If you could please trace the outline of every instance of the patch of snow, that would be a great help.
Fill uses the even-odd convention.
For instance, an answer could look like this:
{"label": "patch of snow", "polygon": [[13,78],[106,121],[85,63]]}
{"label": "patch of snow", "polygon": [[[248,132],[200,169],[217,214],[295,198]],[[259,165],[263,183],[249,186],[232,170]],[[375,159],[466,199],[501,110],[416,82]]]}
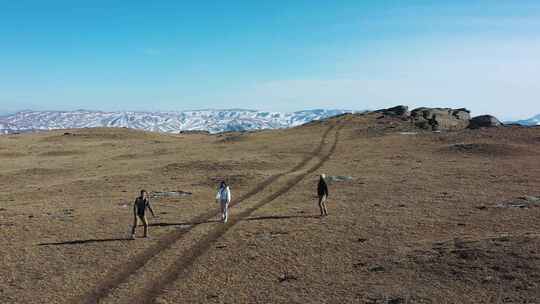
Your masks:
{"label": "patch of snow", "polygon": [[529,119],[521,120],[511,122],[507,122],[509,123],[518,124],[527,126],[531,126],[540,125],[540,114]]}
{"label": "patch of snow", "polygon": [[0,122],[0,134],[6,134],[18,132],[28,132],[44,130],[88,128],[99,127],[123,127],[148,131],[171,133],[179,133],[183,131],[207,131],[211,133],[217,133],[229,131],[242,131],[286,128],[298,126],[315,120],[319,120],[345,113],[354,112],[347,110],[308,110],[289,113],[275,112],[263,112],[252,110],[206,110],[171,112],[109,112],[80,110],[72,111],[22,111],[14,114],[1,117]]}

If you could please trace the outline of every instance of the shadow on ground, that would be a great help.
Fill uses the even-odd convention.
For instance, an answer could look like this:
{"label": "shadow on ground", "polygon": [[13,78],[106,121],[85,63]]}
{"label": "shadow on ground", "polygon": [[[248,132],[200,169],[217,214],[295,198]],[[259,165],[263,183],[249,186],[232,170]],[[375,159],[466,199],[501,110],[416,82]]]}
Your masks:
{"label": "shadow on ground", "polygon": [[178,226],[191,226],[203,224],[212,223],[217,223],[221,221],[215,220],[206,220],[208,221],[194,222],[174,223],[163,222],[159,223],[153,223],[149,224],[149,227],[159,227]]}
{"label": "shadow on ground", "polygon": [[251,221],[264,220],[283,219],[306,218],[313,218],[317,219],[322,217],[319,215],[289,215],[281,216],[277,215],[275,216],[263,216],[246,218],[245,221]]}
{"label": "shadow on ground", "polygon": [[[97,239],[75,240],[59,242],[39,243],[38,246],[52,246],[73,245],[110,242],[117,242],[130,241],[134,239],[128,238],[104,238],[102,239]],[[277,215],[275,216],[263,216],[246,218],[245,221],[271,220],[278,219],[310,218],[321,218],[321,215],[285,215],[283,216]],[[157,223],[153,223],[149,224],[149,227],[166,227],[173,226],[188,227],[196,225],[214,223],[219,223],[222,221],[216,220],[207,220],[209,221],[193,222],[187,222],[171,223],[167,222]]]}
{"label": "shadow on ground", "polygon": [[129,238],[110,238],[106,239],[94,239],[80,240],[76,240],[60,242],[42,243],[38,244],[38,246],[53,246],[68,245],[87,244],[92,243],[113,242],[130,241],[133,239]]}

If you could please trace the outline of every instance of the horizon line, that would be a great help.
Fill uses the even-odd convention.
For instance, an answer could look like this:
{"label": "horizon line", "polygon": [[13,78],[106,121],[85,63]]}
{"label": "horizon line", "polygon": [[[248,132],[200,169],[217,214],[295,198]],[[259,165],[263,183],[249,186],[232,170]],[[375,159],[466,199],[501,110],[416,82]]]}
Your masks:
{"label": "horizon line", "polygon": [[315,111],[319,110],[328,111],[346,111],[353,112],[372,111],[370,110],[358,110],[338,108],[309,108],[300,110],[292,111],[270,111],[253,109],[241,108],[203,108],[199,109],[173,110],[106,110],[86,109],[64,110],[44,110],[24,109],[12,111],[0,112],[0,116],[7,116],[25,112],[78,112],[80,111],[100,113],[172,113],[191,112],[214,111],[238,111],[257,112],[280,113],[293,113],[307,111]]}

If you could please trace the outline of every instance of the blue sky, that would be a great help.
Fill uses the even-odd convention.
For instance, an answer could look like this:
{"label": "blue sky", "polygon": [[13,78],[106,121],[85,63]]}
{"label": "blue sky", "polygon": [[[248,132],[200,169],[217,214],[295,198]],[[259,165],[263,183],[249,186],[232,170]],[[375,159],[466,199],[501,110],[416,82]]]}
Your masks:
{"label": "blue sky", "polygon": [[116,1],[14,1],[0,0],[0,112],[11,112],[22,109],[49,110],[93,109],[100,110],[177,110],[207,108],[251,108],[264,110],[289,111],[312,108],[374,109],[394,105],[468,107],[476,114],[491,113],[505,119],[524,118],[540,112],[540,1],[473,1],[362,1],[358,0],[314,1]]}

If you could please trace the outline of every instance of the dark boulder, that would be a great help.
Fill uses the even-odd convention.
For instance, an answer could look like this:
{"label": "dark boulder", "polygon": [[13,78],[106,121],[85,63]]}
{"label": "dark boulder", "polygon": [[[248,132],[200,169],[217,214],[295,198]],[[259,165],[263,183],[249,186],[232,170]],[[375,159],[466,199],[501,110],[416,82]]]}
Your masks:
{"label": "dark boulder", "polygon": [[376,112],[381,113],[385,115],[392,116],[404,117],[408,117],[410,114],[410,113],[407,106],[402,105],[398,105],[398,106],[393,107],[376,111]]}
{"label": "dark boulder", "polygon": [[482,116],[477,116],[471,119],[470,119],[469,123],[468,128],[472,129],[476,129],[484,127],[497,127],[502,126],[502,124],[496,117],[489,115],[480,115]]}
{"label": "dark boulder", "polygon": [[410,115],[412,123],[419,128],[433,131],[444,130],[459,130],[464,129],[469,125],[470,111],[464,108],[457,109],[445,108],[430,108],[422,107],[413,110]]}
{"label": "dark boulder", "polygon": [[468,120],[471,118],[470,115],[470,111],[465,108],[458,108],[460,109],[456,109],[452,110],[452,115],[458,119],[464,120]]}

